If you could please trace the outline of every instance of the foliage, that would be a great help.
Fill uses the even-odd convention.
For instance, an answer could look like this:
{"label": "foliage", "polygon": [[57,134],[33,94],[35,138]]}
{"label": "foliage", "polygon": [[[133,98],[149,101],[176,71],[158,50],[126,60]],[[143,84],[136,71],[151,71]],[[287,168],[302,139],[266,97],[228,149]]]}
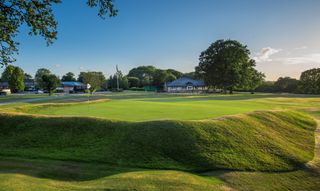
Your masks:
{"label": "foliage", "polygon": [[25,79],[29,80],[33,78],[30,74],[26,73],[25,72],[24,77]]}
{"label": "foliage", "polygon": [[70,72],[66,73],[66,74],[62,76],[61,81],[65,82],[66,81],[76,81],[74,73]]}
{"label": "foliage", "polygon": [[142,87],[147,85],[151,85],[152,81],[153,81],[153,77],[155,73],[156,69],[154,66],[139,66],[139,67],[131,69],[128,74],[127,76],[130,77],[135,77],[139,79],[140,80],[140,84],[139,87]]}
{"label": "foliage", "polygon": [[131,76],[127,77],[128,81],[128,84],[130,88],[135,87],[139,87],[140,83],[140,82],[139,78],[135,77],[129,77]]}
{"label": "foliage", "polygon": [[128,89],[129,87],[129,82],[127,77],[123,76],[121,72],[118,72],[118,73],[112,76],[112,74],[109,78],[107,82],[108,86],[108,88],[112,90],[116,90],[118,88],[118,84],[116,83],[119,83],[119,88],[122,89]]}
{"label": "foliage", "polygon": [[317,123],[311,118],[299,113],[287,111],[264,111],[249,114],[229,117],[217,120],[185,121],[163,121],[133,122],[111,121],[92,118],[70,117],[52,117],[0,114],[0,156],[11,156],[94,162],[102,162],[125,166],[170,169],[195,170],[230,169],[247,170],[280,171],[293,170],[313,158],[314,144],[314,131]]}
{"label": "foliage", "polygon": [[96,91],[97,90],[101,89],[103,85],[104,85],[106,80],[105,77],[102,72],[88,71],[90,72],[82,72],[79,74],[78,81],[79,81],[86,84],[90,84],[91,86],[89,90],[92,93]]}
{"label": "foliage", "polygon": [[152,85],[159,87],[163,87],[165,83],[169,78],[170,77],[168,72],[165,70],[163,70],[157,69],[154,74],[153,78],[153,82]]}
{"label": "foliage", "polygon": [[[48,45],[52,44],[55,39],[57,39],[57,22],[54,16],[52,7],[53,5],[61,2],[61,0],[0,0],[0,44],[0,65],[6,65],[15,61],[14,57],[18,50],[18,43],[15,38],[19,32],[19,28],[23,25],[26,25],[30,30],[28,35],[39,35],[43,37],[46,41]],[[88,7],[99,7],[99,12],[98,14],[101,18],[105,18],[106,14],[112,17],[117,15],[117,11],[114,7],[113,0],[87,0]]]}
{"label": "foliage", "polygon": [[52,74],[46,74],[42,76],[42,83],[44,90],[47,90],[50,96],[51,95],[52,95],[55,89],[56,89],[60,82],[59,78],[56,75]]}
{"label": "foliage", "polygon": [[280,77],[274,84],[275,91],[278,92],[297,93],[298,87],[299,80],[293,78],[287,77]]}
{"label": "foliage", "polygon": [[35,75],[35,80],[37,88],[43,88],[41,89],[45,88],[45,82],[44,84],[42,76],[46,75],[50,75],[51,73],[52,72],[48,69],[44,68],[39,68],[41,69],[38,69]]}
{"label": "foliage", "polygon": [[131,69],[128,74],[128,77],[134,77],[139,79],[139,86],[137,87],[152,86],[150,85],[156,86],[159,88],[163,87],[165,82],[169,82],[174,80],[183,76],[183,73],[180,72],[173,69],[165,69],[167,70],[158,69],[153,66],[139,66],[139,67]]}
{"label": "foliage", "polygon": [[220,89],[229,90],[231,94],[233,90],[238,87],[242,87],[246,85],[246,81],[249,81],[250,75],[256,63],[249,58],[250,51],[243,45],[239,42],[234,40],[219,40],[214,43],[210,45],[208,49],[202,52],[199,59],[199,66],[196,67],[196,71],[197,75],[202,77],[207,85]]}
{"label": "foliage", "polygon": [[299,86],[302,93],[311,94],[320,94],[320,68],[315,68],[302,72],[302,73],[300,77],[300,82]]}
{"label": "foliage", "polygon": [[7,65],[3,73],[1,78],[3,81],[7,81],[12,92],[16,92],[23,91],[24,89],[24,78],[25,80],[24,72],[21,68],[11,65]]}
{"label": "foliage", "polygon": [[272,81],[263,81],[255,90],[255,91],[262,92],[267,92],[271,93],[275,92],[275,88],[274,83],[276,82]]}

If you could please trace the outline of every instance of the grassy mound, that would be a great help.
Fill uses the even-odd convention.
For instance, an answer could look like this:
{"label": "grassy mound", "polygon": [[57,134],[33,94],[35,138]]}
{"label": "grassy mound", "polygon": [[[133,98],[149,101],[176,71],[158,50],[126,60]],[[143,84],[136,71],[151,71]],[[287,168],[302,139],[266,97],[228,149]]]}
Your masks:
{"label": "grassy mound", "polygon": [[32,158],[48,158],[52,159],[109,163],[124,166],[170,169],[195,170],[227,169],[277,171],[292,170],[312,159],[314,148],[314,131],[317,123],[311,118],[299,113],[288,111],[263,111],[211,120],[195,121],[166,121],[132,122],[112,121],[93,118],[71,117],[51,117],[9,114],[0,114],[0,156],[14,156]]}

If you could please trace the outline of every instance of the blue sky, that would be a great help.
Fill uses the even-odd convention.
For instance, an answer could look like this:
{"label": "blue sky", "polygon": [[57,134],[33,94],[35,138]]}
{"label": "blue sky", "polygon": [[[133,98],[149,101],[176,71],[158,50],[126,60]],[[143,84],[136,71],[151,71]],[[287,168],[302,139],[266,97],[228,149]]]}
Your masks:
{"label": "blue sky", "polygon": [[274,80],[281,76],[299,77],[301,71],[320,66],[320,0],[189,0],[116,0],[115,4],[119,11],[118,17],[101,20],[97,15],[97,10],[86,7],[86,0],[63,0],[62,4],[55,5],[54,9],[58,23],[58,39],[52,46],[47,47],[44,40],[39,37],[28,36],[24,27],[17,38],[20,43],[20,53],[15,64],[21,67],[28,73],[34,74],[37,69],[41,67],[48,68],[60,76],[69,71],[77,74],[81,71],[92,71],[97,70],[109,75],[115,72],[115,65],[118,65],[120,70],[126,73],[132,68],[141,65],[154,65],[160,68],[171,68],[186,72],[193,71],[198,62],[198,57],[201,51],[205,50],[213,41],[220,39],[234,39],[246,44],[251,51],[251,55],[257,62],[257,69],[265,73],[268,80]]}

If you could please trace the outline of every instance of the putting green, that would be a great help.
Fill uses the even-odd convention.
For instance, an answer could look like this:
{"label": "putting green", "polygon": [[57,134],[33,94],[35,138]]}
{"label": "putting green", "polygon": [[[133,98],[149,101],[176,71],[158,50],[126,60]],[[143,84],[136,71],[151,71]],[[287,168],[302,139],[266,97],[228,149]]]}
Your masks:
{"label": "putting green", "polygon": [[221,95],[188,95],[153,94],[143,93],[137,94],[123,93],[121,94],[115,94],[105,95],[102,97],[110,99],[108,101],[87,103],[87,102],[72,104],[61,104],[41,105],[33,104],[19,107],[19,108],[12,107],[11,110],[34,114],[54,115],[63,116],[79,116],[96,117],[115,120],[136,121],[163,120],[169,119],[172,120],[194,120],[207,119],[227,115],[249,112],[259,110],[282,109],[288,108],[293,109],[305,107],[315,104],[319,104],[319,99],[314,97],[304,97],[291,95],[257,94],[253,95],[249,94]]}

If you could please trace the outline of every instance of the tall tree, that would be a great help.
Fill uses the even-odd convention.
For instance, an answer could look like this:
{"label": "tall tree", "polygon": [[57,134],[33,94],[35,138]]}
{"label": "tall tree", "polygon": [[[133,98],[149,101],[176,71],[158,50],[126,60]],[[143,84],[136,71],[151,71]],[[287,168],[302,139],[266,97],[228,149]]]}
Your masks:
{"label": "tall tree", "polygon": [[151,85],[152,81],[153,81],[153,77],[157,69],[153,66],[139,66],[139,67],[131,69],[128,74],[128,77],[135,77],[139,79],[140,83],[139,87],[142,87],[147,85]]}
{"label": "tall tree", "polygon": [[196,67],[196,71],[197,75],[202,77],[207,85],[225,90],[229,90],[231,94],[235,88],[243,86],[244,81],[247,81],[246,74],[250,72],[254,66],[249,56],[250,52],[247,48],[247,46],[243,45],[239,42],[234,40],[219,40],[214,43],[210,45],[208,49],[202,52],[199,59],[199,66]]}
{"label": "tall tree", "polygon": [[89,71],[91,72],[82,72],[79,74],[79,78],[77,79],[83,83],[92,85],[91,86],[89,90],[91,94],[92,93],[101,88],[104,84],[106,80],[105,77],[102,72],[98,72],[92,71],[93,72]]}
{"label": "tall tree", "polygon": [[[57,39],[57,22],[54,16],[52,7],[53,5],[61,2],[61,0],[0,0],[0,65],[6,65],[15,61],[14,57],[18,50],[18,42],[15,38],[19,32],[19,28],[23,25],[27,26],[29,29],[29,35],[39,35],[43,37],[46,41],[48,45],[52,44],[55,39]],[[98,14],[101,18],[105,18],[108,14],[111,18],[112,17],[117,15],[117,11],[114,7],[113,0],[87,0],[87,5],[90,7],[98,7]]]}
{"label": "tall tree", "polygon": [[165,82],[167,82],[170,76],[170,73],[168,71],[164,70],[157,69],[154,75],[153,81],[153,85],[161,88],[164,86]]}
{"label": "tall tree", "polygon": [[4,71],[2,75],[1,79],[5,81],[8,81],[9,87],[12,90],[10,91],[17,93],[15,92],[23,91],[24,89],[24,79],[25,79],[24,75],[24,71],[20,68],[15,66],[9,65],[8,65]]}
{"label": "tall tree", "polygon": [[139,78],[135,77],[127,77],[130,89],[132,87],[139,87],[140,82]]}
{"label": "tall tree", "polygon": [[280,77],[274,84],[275,91],[278,92],[295,93],[299,90],[298,89],[299,80],[293,78],[287,77]]}
{"label": "tall tree", "polygon": [[25,78],[25,79],[29,80],[33,78],[32,77],[30,74],[26,73],[24,74]]}
{"label": "tall tree", "polygon": [[60,82],[59,78],[57,76],[53,74],[44,74],[42,77],[42,81],[43,89],[48,91],[49,95],[51,96],[53,93],[55,89],[56,89]]}
{"label": "tall tree", "polygon": [[74,73],[70,72],[66,73],[66,74],[62,76],[61,81],[65,82],[66,81],[76,81]]}
{"label": "tall tree", "polygon": [[38,69],[35,75],[35,81],[37,88],[43,88],[44,86],[42,76],[51,74],[51,71],[45,68],[41,68],[39,69]]}
{"label": "tall tree", "polygon": [[302,72],[300,78],[299,88],[302,93],[313,94],[320,94],[320,68],[315,68],[313,69],[312,69]]}

